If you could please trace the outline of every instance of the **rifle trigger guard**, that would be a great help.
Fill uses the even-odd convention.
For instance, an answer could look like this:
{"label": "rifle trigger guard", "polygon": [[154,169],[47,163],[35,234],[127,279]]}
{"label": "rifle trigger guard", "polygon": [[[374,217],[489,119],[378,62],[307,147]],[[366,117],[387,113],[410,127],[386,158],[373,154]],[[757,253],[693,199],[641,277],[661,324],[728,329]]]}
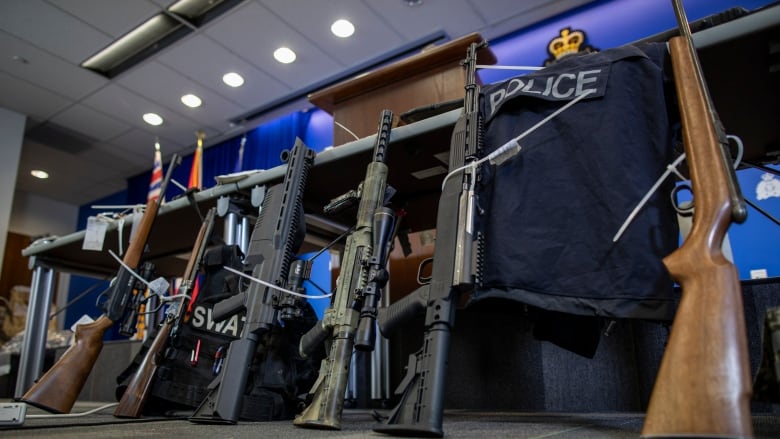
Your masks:
{"label": "rifle trigger guard", "polygon": [[423,270],[433,263],[433,257],[430,257],[423,260],[418,267],[417,282],[421,285],[429,284],[432,278],[432,275],[428,276],[423,275]]}
{"label": "rifle trigger guard", "polygon": [[679,215],[687,217],[693,215],[694,205],[694,200],[682,204],[678,204],[677,199],[678,199],[677,195],[684,190],[693,193],[691,186],[687,183],[680,183],[674,187],[670,193],[671,201],[672,205]]}

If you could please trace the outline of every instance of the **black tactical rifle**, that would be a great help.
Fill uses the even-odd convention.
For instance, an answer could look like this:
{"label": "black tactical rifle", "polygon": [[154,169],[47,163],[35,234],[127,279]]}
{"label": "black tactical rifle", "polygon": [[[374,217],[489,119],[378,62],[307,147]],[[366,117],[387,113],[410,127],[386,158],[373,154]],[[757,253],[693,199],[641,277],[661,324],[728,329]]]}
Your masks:
{"label": "black tactical rifle", "polygon": [[[344,401],[353,349],[372,351],[374,346],[377,309],[382,290],[388,279],[386,267],[388,253],[394,229],[395,215],[391,209],[384,207],[387,189],[386,181],[388,169],[385,161],[392,125],[393,113],[385,109],[381,114],[372,160],[368,165],[365,178],[356,191],[349,191],[360,200],[355,228],[347,237],[341,269],[331,304],[320,323],[301,337],[300,346],[301,355],[309,355],[327,339],[330,343],[329,354],[322,361],[318,378],[309,394],[311,401],[300,415],[295,418],[294,425],[307,428],[340,429]],[[347,199],[340,196],[330,204],[345,204]]]}
{"label": "black tactical rifle", "polygon": [[305,221],[303,205],[303,196],[309,170],[315,158],[315,153],[298,138],[294,146],[287,156],[287,168],[284,181],[269,188],[266,192],[257,221],[252,232],[245,262],[253,277],[275,286],[276,288],[253,282],[244,291],[216,304],[213,309],[214,319],[219,322],[245,310],[245,322],[240,338],[231,342],[220,373],[209,386],[209,393],[190,419],[197,423],[237,423],[241,412],[243,399],[252,362],[259,345],[265,345],[272,342],[269,338],[281,315],[299,315],[288,307],[304,306],[303,298],[295,300],[285,297],[289,294],[278,289],[287,287],[291,264],[305,237]]}
{"label": "black tactical rifle", "polygon": [[449,174],[446,178],[438,206],[435,244],[431,281],[381,312],[378,321],[380,330],[387,335],[414,315],[426,311],[423,347],[409,358],[406,375],[396,391],[401,399],[385,422],[374,427],[374,431],[396,435],[443,436],[442,423],[445,381],[450,342],[450,334],[454,324],[455,313],[460,295],[473,290],[475,266],[473,246],[477,240],[474,233],[476,203],[475,186],[478,175],[478,168],[469,164],[476,161],[481,150],[481,119],[478,106],[479,90],[475,75],[477,52],[486,42],[470,44],[464,63],[466,78],[464,110],[455,125],[452,137],[449,158]]}

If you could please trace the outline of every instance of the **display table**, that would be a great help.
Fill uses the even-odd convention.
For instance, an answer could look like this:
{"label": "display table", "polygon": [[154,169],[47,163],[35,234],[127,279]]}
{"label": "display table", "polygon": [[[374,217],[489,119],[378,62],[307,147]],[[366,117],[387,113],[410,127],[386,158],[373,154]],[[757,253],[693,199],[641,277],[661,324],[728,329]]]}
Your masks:
{"label": "display table", "polygon": [[[118,253],[120,233],[115,223],[110,223],[106,234],[103,251],[81,250],[86,230],[34,244],[21,251],[23,256],[30,257],[33,276],[27,319],[27,333],[22,350],[15,396],[21,396],[41,374],[49,309],[53,294],[55,270],[106,278],[117,273],[118,263],[109,255],[108,250]],[[388,182],[396,191],[393,200],[408,211],[403,224],[412,231],[434,228],[437,202],[445,165],[437,156],[448,150],[451,132],[461,110],[453,110],[420,122],[396,128],[392,131],[387,152]],[[203,212],[216,205],[220,199],[235,197],[251,199],[253,190],[283,181],[286,164],[256,173],[236,182],[215,186],[193,194],[191,198],[178,198],[162,205],[148,240],[149,248],[143,260],[154,263],[158,274],[162,276],[180,276],[183,272],[201,221],[195,206]],[[322,215],[323,208],[330,200],[356,188],[365,176],[366,168],[372,157],[375,136],[369,136],[319,153],[310,172],[304,196],[304,210],[306,215],[307,235],[301,252],[318,250],[341,234],[355,222],[354,212],[348,210],[340,216],[326,217]],[[124,225],[121,236],[126,249],[132,224],[132,217]],[[432,174],[429,169],[442,169]]]}

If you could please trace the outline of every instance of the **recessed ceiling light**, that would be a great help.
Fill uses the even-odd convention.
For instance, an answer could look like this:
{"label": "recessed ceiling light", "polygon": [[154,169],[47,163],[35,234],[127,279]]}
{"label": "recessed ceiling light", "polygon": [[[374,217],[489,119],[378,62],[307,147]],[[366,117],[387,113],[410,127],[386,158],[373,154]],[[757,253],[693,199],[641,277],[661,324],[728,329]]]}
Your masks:
{"label": "recessed ceiling light", "polygon": [[294,62],[296,58],[296,54],[290,49],[286,47],[280,47],[274,51],[273,55],[276,60],[282,63],[287,64]]}
{"label": "recessed ceiling light", "polygon": [[46,171],[36,169],[31,171],[31,175],[37,178],[42,179],[46,179],[50,176],[49,175]]}
{"label": "recessed ceiling light", "polygon": [[157,114],[155,113],[147,113],[142,116],[144,121],[149,124],[155,126],[161,125],[163,122],[163,118]]}
{"label": "recessed ceiling light", "polygon": [[202,100],[197,96],[193,94],[186,94],[181,97],[181,102],[185,105],[189,107],[194,108],[198,107],[202,104]]}
{"label": "recessed ceiling light", "polygon": [[232,87],[238,87],[244,84],[244,78],[240,74],[233,72],[229,72],[223,76],[223,82],[228,85]]}
{"label": "recessed ceiling light", "polygon": [[348,37],[354,34],[355,28],[353,24],[349,21],[345,19],[339,19],[334,22],[331,27],[331,32],[335,35],[339,37],[344,38]]}

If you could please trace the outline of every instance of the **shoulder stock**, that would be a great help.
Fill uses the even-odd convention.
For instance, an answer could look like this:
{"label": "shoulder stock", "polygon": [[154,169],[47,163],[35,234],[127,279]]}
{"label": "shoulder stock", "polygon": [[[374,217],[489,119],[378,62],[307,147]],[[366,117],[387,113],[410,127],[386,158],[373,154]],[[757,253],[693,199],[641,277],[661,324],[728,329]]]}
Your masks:
{"label": "shoulder stock", "polygon": [[21,400],[29,404],[54,413],[69,413],[90,373],[103,346],[103,337],[106,330],[112,326],[114,322],[104,316],[94,322],[77,326],[75,334],[75,342],[62,356],[23,396]]}
{"label": "shoulder stock", "polygon": [[141,416],[145,404],[148,399],[153,381],[153,377],[158,367],[158,360],[162,351],[165,347],[171,331],[172,323],[167,321],[159,330],[148,351],[128,385],[114,412],[114,417],[129,418],[137,418]]}

